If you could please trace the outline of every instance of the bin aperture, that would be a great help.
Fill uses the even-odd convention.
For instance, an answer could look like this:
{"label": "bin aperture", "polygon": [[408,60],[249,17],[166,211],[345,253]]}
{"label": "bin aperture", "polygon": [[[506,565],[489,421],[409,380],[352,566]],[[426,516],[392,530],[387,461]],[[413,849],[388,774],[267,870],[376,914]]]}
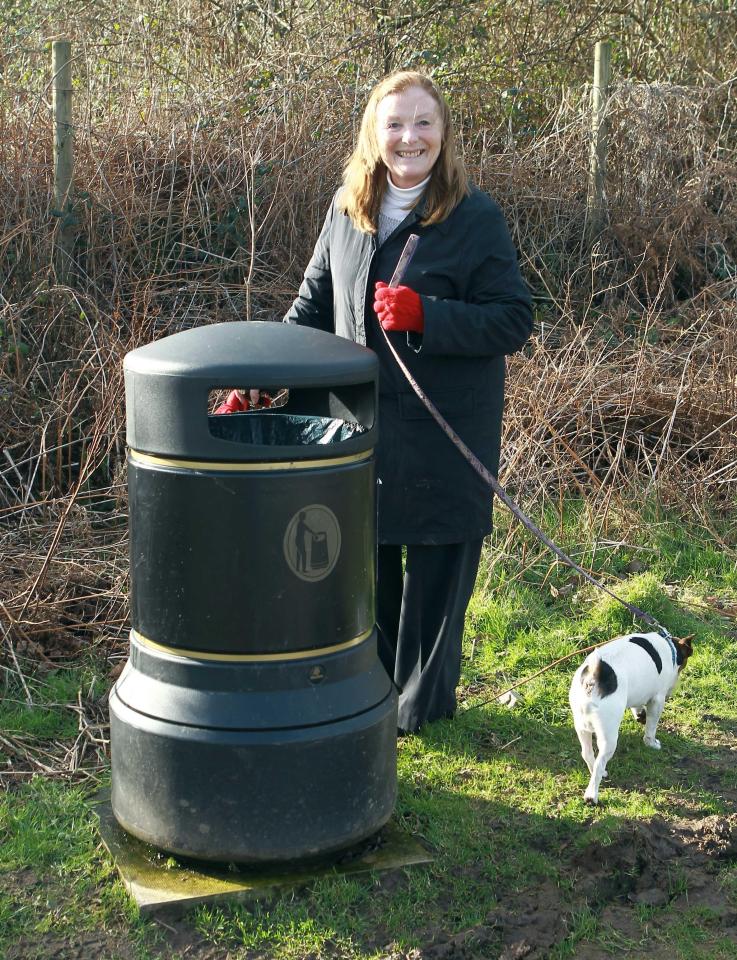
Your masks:
{"label": "bin aperture", "polygon": [[[129,353],[125,360],[129,458],[131,594],[131,656],[111,695],[112,806],[119,823],[136,837],[177,854],[211,860],[250,862],[290,860],[345,848],[377,831],[390,817],[396,794],[396,694],[377,656],[374,617],[374,458],[377,360],[371,351],[326,333],[293,326],[253,322],[220,324],[179,333]],[[207,416],[206,400],[209,390],[235,382],[289,387],[289,408]]]}
{"label": "bin aperture", "polygon": [[212,415],[208,418],[210,434],[214,437],[235,443],[248,443],[278,447],[282,445],[306,445],[313,444],[324,445],[340,443],[367,432],[367,428],[360,423],[347,421],[333,417],[310,416],[271,412],[247,412],[222,415]]}

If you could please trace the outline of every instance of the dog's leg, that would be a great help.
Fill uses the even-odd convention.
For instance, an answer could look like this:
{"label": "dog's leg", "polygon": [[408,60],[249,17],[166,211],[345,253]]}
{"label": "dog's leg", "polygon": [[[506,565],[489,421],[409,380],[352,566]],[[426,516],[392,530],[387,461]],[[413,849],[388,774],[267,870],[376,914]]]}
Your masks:
{"label": "dog's leg", "polygon": [[631,710],[633,716],[636,721],[644,725],[646,721],[646,712],[644,707],[632,707]]}
{"label": "dog's leg", "polygon": [[593,736],[592,732],[578,729],[576,730],[582,749],[581,754],[588,768],[590,773],[593,773],[595,758],[593,747]]}
{"label": "dog's leg", "polygon": [[661,745],[659,741],[655,736],[657,726],[665,704],[665,696],[659,695],[646,704],[646,716],[644,740],[645,744],[654,749],[660,749]]}
{"label": "dog's leg", "polygon": [[584,795],[584,799],[587,803],[596,804],[598,800],[599,787],[602,779],[606,772],[608,762],[615,752],[618,740],[618,728],[613,735],[607,736],[597,731],[597,743],[598,751],[592,772],[590,781]]}

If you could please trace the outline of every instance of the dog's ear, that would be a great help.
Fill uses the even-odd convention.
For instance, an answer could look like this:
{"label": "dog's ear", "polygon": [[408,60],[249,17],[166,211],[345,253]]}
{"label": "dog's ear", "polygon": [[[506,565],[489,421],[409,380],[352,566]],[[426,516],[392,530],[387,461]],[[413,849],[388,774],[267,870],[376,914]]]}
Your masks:
{"label": "dog's ear", "polygon": [[682,668],[693,652],[692,641],[694,636],[693,634],[683,638],[673,638],[675,644],[678,652],[679,668]]}

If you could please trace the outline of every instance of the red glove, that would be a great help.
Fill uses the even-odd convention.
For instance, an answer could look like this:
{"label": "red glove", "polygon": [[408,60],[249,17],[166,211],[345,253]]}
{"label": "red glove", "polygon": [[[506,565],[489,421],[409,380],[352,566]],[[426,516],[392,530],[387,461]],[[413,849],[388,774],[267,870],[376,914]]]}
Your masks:
{"label": "red glove", "polygon": [[424,315],[421,298],[415,291],[406,286],[399,286],[391,289],[386,283],[380,281],[376,283],[374,309],[384,330],[391,331],[407,331],[422,333],[424,329]]}
{"label": "red glove", "polygon": [[249,402],[247,398],[240,396],[238,390],[232,390],[229,394],[225,402],[215,410],[215,414],[227,414],[237,412],[243,412],[249,410]]}

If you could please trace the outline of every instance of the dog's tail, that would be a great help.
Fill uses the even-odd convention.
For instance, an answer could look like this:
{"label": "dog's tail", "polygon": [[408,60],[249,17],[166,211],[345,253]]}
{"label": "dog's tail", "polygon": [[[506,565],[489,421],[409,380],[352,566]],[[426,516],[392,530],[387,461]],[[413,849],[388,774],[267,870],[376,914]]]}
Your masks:
{"label": "dog's tail", "polygon": [[591,697],[596,694],[603,699],[616,691],[618,683],[616,673],[612,667],[603,659],[597,649],[586,661],[581,672],[581,683],[587,696]]}

